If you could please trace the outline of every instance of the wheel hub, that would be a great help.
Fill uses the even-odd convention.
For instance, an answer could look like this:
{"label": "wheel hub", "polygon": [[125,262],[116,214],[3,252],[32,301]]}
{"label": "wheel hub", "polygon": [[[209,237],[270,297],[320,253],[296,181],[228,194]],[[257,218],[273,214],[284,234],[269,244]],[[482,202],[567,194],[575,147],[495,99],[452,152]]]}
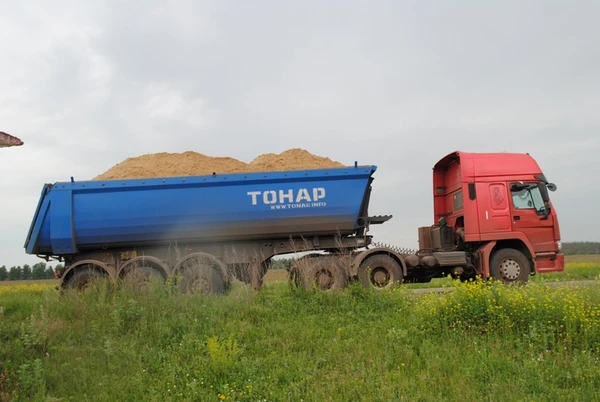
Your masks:
{"label": "wheel hub", "polygon": [[183,280],[182,284],[184,293],[199,294],[210,294],[212,289],[211,280],[210,282],[209,276],[212,271],[212,267],[202,264],[198,264],[194,265],[188,265],[185,269],[183,275]]}
{"label": "wheel hub", "polygon": [[372,273],[372,281],[375,285],[379,287],[383,287],[386,286],[389,281],[389,275],[386,270],[380,269],[375,269]]}
{"label": "wheel hub", "polygon": [[320,289],[326,290],[331,288],[333,280],[332,275],[328,272],[323,270],[318,272],[316,281]]}
{"label": "wheel hub", "polygon": [[209,293],[211,289],[210,284],[207,279],[203,276],[198,275],[191,281],[190,288],[193,294],[194,293],[200,293],[205,294]]}
{"label": "wheel hub", "polygon": [[500,266],[500,271],[503,277],[509,280],[516,280],[520,276],[521,270],[520,264],[516,261],[512,259],[507,259],[502,262]]}

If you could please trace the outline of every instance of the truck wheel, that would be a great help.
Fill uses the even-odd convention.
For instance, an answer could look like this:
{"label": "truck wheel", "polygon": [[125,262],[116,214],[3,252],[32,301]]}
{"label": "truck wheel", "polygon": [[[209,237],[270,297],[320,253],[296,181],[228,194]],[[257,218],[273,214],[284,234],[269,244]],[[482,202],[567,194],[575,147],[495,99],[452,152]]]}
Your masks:
{"label": "truck wheel", "polygon": [[458,278],[462,283],[469,282],[473,282],[477,280],[477,271],[472,267],[467,267],[464,272],[460,275],[459,274]]}
{"label": "truck wheel", "polygon": [[190,294],[221,294],[225,292],[226,288],[229,284],[225,277],[227,273],[226,268],[219,260],[209,254],[199,253],[195,253],[184,257],[177,265],[175,269],[176,274],[182,276],[178,283],[180,289],[183,293]]}
{"label": "truck wheel", "polygon": [[156,269],[152,267],[148,266],[140,266],[129,269],[125,272],[123,277],[123,281],[126,286],[134,287],[143,290],[147,290],[149,282],[156,280],[164,283],[165,279],[161,273]]}
{"label": "truck wheel", "polygon": [[288,271],[288,276],[289,284],[293,287],[298,288],[302,287],[304,282],[303,279],[301,270],[296,266],[291,266]]}
{"label": "truck wheel", "polygon": [[371,287],[380,290],[388,289],[399,286],[403,280],[402,268],[398,262],[388,255],[374,255],[365,259],[359,266],[359,279],[364,287]]}
{"label": "truck wheel", "polygon": [[191,294],[207,294],[216,295],[224,293],[225,289],[224,283],[219,273],[214,269],[210,267],[199,267],[196,269],[188,269],[184,270],[180,284],[180,289],[182,293]]}
{"label": "truck wheel", "polygon": [[316,254],[310,254],[302,257],[293,262],[287,271],[288,271],[288,279],[291,286],[297,288],[306,287],[307,279],[313,259],[318,257]]}
{"label": "truck wheel", "polygon": [[306,285],[309,289],[315,287],[320,290],[324,291],[328,291],[340,289],[343,289],[346,285],[347,276],[344,270],[331,258],[316,258],[311,265],[306,280]]}
{"label": "truck wheel", "polygon": [[106,277],[106,275],[93,268],[89,266],[84,266],[80,268],[77,268],[73,274],[65,281],[64,286],[65,288],[74,290],[81,291],[85,289],[90,286],[93,282],[101,279]]}
{"label": "truck wheel", "polygon": [[509,248],[496,251],[493,255],[490,262],[490,274],[495,279],[500,280],[504,283],[524,283],[528,281],[531,270],[530,262],[524,254],[517,250]]}

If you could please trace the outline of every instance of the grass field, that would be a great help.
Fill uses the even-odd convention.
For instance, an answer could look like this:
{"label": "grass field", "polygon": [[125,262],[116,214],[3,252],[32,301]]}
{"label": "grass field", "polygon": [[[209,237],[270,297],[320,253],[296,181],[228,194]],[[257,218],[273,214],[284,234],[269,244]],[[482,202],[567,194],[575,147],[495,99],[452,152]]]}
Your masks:
{"label": "grass field", "polygon": [[[600,284],[582,287],[544,287],[534,281],[526,287],[512,287],[495,284],[457,284],[454,293],[416,295],[406,288],[381,294],[353,286],[342,292],[324,293],[291,289],[279,272],[273,271],[266,287],[256,294],[246,286],[237,286],[226,297],[183,296],[160,286],[146,293],[100,285],[84,293],[58,295],[52,283],[23,283],[0,287],[0,400],[81,401],[302,401],[524,401],[600,400]],[[580,257],[571,259],[567,271],[572,277],[594,275],[589,265],[598,260]]]}
{"label": "grass field", "polygon": [[565,271],[561,273],[554,273],[536,276],[536,280],[543,281],[581,280],[591,279],[600,280],[600,255],[576,255],[574,256],[566,256],[566,264]]}
{"label": "grass field", "polygon": [[0,286],[17,286],[21,285],[42,284],[55,285],[59,284],[59,280],[49,279],[47,279],[42,280],[31,280],[9,281],[0,281]]}

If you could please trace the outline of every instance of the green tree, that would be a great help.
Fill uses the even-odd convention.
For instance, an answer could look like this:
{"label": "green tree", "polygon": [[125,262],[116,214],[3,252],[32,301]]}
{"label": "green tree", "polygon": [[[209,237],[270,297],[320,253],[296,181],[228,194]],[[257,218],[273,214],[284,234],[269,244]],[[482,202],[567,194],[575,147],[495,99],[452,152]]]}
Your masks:
{"label": "green tree", "polygon": [[45,271],[44,274],[44,278],[47,279],[54,279],[54,271],[52,267],[53,266],[48,266]]}
{"label": "green tree", "polygon": [[290,258],[278,258],[280,259],[275,259],[271,260],[270,267],[268,268],[272,270],[283,269],[288,269],[295,260],[296,259]]}
{"label": "green tree", "polygon": [[0,267],[0,281],[6,281],[8,278],[8,271],[6,267],[4,265]]}
{"label": "green tree", "polygon": [[9,280],[13,281],[20,280],[21,280],[22,274],[22,268],[19,266],[14,266],[10,268],[9,275]]}
{"label": "green tree", "polygon": [[562,250],[565,255],[571,255],[594,254],[600,254],[600,242],[580,241],[582,242],[564,242]]}
{"label": "green tree", "polygon": [[44,279],[45,277],[46,263],[44,262],[40,262],[35,264],[34,264],[32,268],[32,279],[37,280]]}
{"label": "green tree", "polygon": [[23,280],[28,280],[32,279],[32,272],[31,267],[27,264],[25,264],[22,269],[21,278]]}

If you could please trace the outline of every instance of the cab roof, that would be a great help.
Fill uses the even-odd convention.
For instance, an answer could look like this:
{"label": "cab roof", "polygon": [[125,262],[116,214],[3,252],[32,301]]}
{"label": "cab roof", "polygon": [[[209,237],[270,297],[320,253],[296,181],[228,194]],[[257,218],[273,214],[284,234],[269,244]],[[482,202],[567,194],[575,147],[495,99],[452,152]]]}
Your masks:
{"label": "cab roof", "polygon": [[436,171],[444,170],[454,163],[460,163],[463,178],[467,179],[473,177],[487,177],[513,175],[535,175],[542,174],[541,169],[533,157],[526,153],[472,153],[459,151],[455,151],[447,155],[436,163],[433,169]]}

